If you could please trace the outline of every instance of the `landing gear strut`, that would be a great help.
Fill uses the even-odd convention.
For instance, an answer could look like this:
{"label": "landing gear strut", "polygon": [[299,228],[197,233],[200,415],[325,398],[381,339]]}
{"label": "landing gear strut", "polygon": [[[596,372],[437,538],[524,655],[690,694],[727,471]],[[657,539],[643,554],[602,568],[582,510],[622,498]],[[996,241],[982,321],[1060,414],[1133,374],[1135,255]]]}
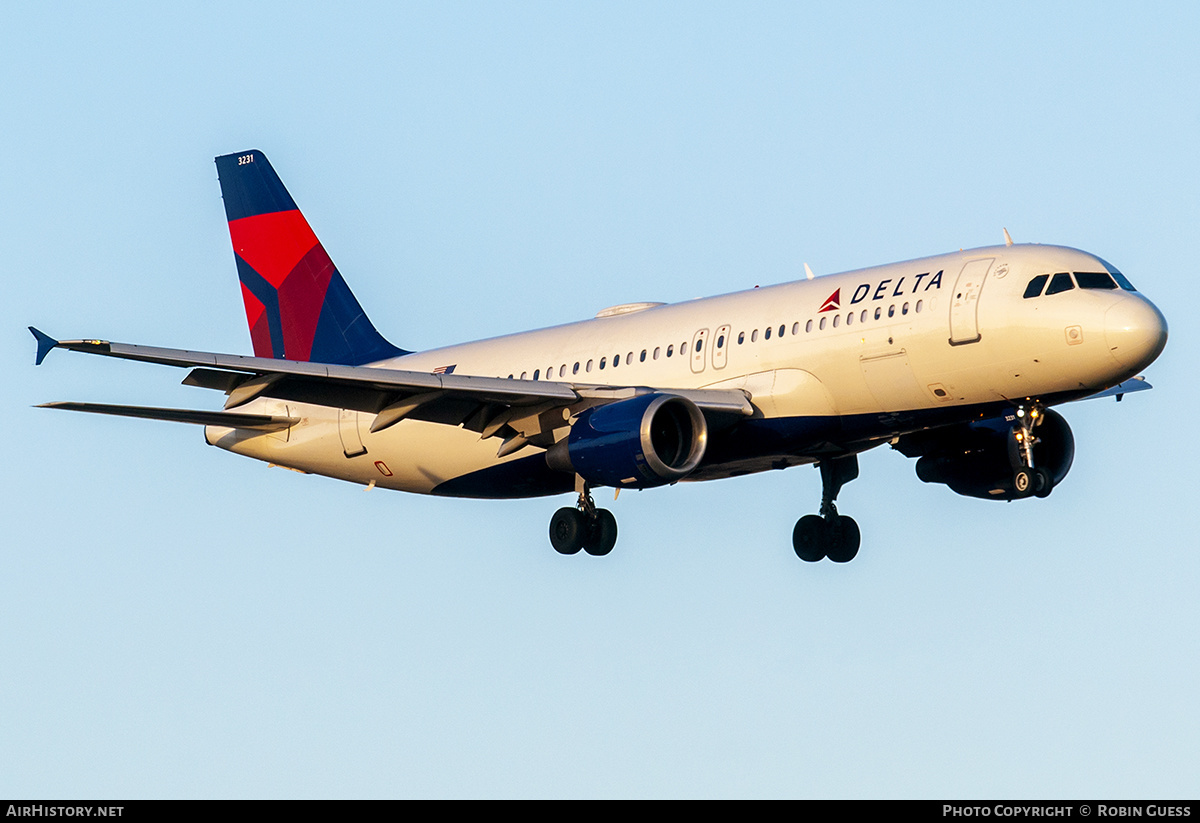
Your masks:
{"label": "landing gear strut", "polygon": [[856,522],[850,517],[838,514],[834,502],[842,486],[858,476],[858,466],[856,455],[818,461],[822,482],[822,503],[819,515],[806,515],[797,522],[793,531],[793,547],[798,557],[807,562],[816,562],[826,557],[834,562],[843,563],[848,562],[856,556],[861,542],[860,530]]}
{"label": "landing gear strut", "polygon": [[582,549],[592,556],[604,556],[611,552],[617,539],[617,524],[615,518],[609,510],[597,508],[590,493],[590,485],[584,482],[575,508],[565,507],[558,510],[551,519],[549,529],[550,540],[555,550],[562,554],[570,555],[578,553]]}
{"label": "landing gear strut", "polygon": [[1017,422],[1013,429],[1013,437],[1010,447],[1009,454],[1013,469],[1013,486],[1015,497],[1022,498],[1032,495],[1043,498],[1049,495],[1053,487],[1053,478],[1048,470],[1034,465],[1034,446],[1039,442],[1033,430],[1042,422],[1043,410],[1040,404],[1035,403],[1028,406],[1024,405],[1018,407],[1016,412]]}

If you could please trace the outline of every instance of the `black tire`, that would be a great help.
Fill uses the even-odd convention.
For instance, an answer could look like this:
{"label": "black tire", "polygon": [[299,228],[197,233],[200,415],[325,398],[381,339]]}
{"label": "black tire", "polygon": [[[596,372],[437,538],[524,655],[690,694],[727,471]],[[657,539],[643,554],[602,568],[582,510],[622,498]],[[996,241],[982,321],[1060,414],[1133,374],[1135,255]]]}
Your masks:
{"label": "black tire", "polygon": [[586,522],[584,516],[579,510],[574,508],[564,507],[555,512],[550,522],[549,531],[550,541],[555,550],[564,555],[572,555],[578,553],[583,546],[586,533]]}
{"label": "black tire", "polygon": [[806,562],[818,562],[826,556],[826,529],[824,519],[817,515],[806,515],[798,520],[793,531],[793,547],[797,556]]}
{"label": "black tire", "polygon": [[832,562],[845,563],[854,559],[858,552],[861,541],[861,536],[859,528],[855,520],[848,516],[838,515],[832,523],[828,524],[828,533],[827,556]]}
{"label": "black tire", "polygon": [[617,525],[615,517],[609,510],[597,509],[595,513],[595,517],[589,525],[588,538],[584,543],[583,547],[586,552],[593,556],[605,556],[611,552],[617,539]]}
{"label": "black tire", "polygon": [[1034,495],[1040,498],[1048,497],[1053,488],[1053,479],[1049,472],[1043,468],[1039,468],[1034,471]]}

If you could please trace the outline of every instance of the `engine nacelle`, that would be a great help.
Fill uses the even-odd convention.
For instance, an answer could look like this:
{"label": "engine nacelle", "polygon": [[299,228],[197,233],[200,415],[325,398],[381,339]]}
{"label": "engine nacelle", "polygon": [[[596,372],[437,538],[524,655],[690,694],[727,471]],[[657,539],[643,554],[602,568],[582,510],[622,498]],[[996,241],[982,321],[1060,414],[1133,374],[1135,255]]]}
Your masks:
{"label": "engine nacelle", "polygon": [[574,422],[567,438],[548,451],[547,460],[552,468],[577,473],[591,484],[627,488],[649,488],[678,481],[693,471],[703,458],[707,444],[707,425],[703,414],[693,402],[681,396],[653,393],[587,409]]}
{"label": "engine nacelle", "polygon": [[[910,456],[919,456],[915,471],[922,481],[945,484],[958,494],[992,500],[1011,500],[1026,496],[1017,492],[1013,485],[1015,468],[1020,465],[1016,430],[1016,416],[1008,415],[974,422],[948,430],[937,430],[909,436],[897,447]],[[1042,413],[1041,422],[1032,430],[1036,439],[1033,449],[1034,466],[1049,471],[1052,489],[1067,475],[1074,458],[1074,438],[1066,420],[1055,411],[1047,410]]]}

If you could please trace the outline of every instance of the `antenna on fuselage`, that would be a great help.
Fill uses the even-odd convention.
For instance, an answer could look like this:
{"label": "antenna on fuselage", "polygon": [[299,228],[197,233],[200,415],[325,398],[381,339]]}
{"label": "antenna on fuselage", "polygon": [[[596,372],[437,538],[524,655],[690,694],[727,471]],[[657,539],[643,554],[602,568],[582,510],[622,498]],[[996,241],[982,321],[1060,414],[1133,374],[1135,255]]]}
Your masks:
{"label": "antenna on fuselage", "polygon": [[805,273],[807,279],[810,280],[814,279],[814,275],[809,265],[805,261],[804,266]]}
{"label": "antenna on fuselage", "polygon": [[1013,241],[1007,229],[1003,227],[1003,232],[1005,240],[1005,246],[1013,246]]}

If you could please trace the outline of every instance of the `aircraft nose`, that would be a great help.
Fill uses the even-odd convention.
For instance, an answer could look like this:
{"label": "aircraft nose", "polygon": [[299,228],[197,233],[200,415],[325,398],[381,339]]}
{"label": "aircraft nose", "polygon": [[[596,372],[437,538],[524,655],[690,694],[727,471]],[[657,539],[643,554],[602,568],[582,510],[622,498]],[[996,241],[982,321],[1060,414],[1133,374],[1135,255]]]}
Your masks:
{"label": "aircraft nose", "polygon": [[1144,368],[1154,361],[1164,348],[1167,340],[1168,332],[1167,323],[1161,312],[1151,303],[1138,295],[1127,294],[1106,312],[1104,321],[1106,341],[1112,355],[1123,365],[1135,371]]}

